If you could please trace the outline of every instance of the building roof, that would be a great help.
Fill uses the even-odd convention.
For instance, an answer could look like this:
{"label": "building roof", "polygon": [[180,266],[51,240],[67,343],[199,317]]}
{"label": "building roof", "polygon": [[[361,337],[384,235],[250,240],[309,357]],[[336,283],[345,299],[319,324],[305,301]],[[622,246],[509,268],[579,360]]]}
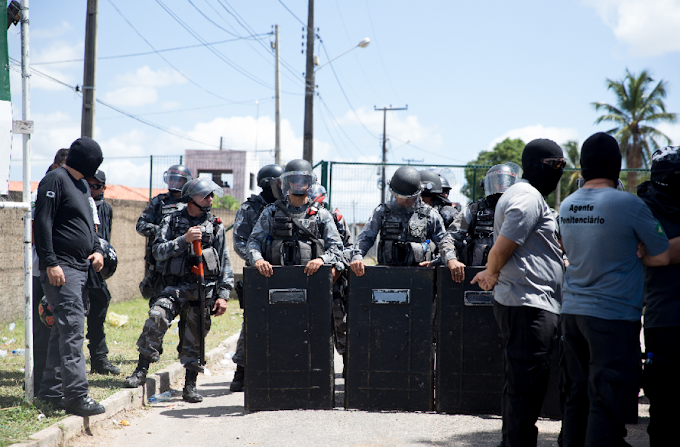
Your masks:
{"label": "building roof", "polygon": [[[107,188],[104,196],[109,199],[116,199],[137,201],[141,201],[145,202],[149,201],[149,188],[135,188],[122,185],[107,184]],[[9,191],[23,191],[23,185],[21,181],[9,181]],[[165,189],[160,189],[154,188],[152,191],[152,197],[166,191]],[[39,182],[31,182],[31,191],[35,191],[37,189]]]}

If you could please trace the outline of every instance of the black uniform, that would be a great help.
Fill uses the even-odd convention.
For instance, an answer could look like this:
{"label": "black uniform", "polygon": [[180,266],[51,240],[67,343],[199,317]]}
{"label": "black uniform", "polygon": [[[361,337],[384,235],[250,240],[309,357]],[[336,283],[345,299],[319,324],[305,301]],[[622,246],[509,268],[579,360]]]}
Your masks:
{"label": "black uniform", "polygon": [[[86,337],[89,341],[88,348],[90,352],[91,365],[95,366],[102,363],[106,358],[109,351],[107,346],[105,337],[104,324],[111,299],[111,296],[106,283],[99,273],[96,273],[100,287],[88,287],[89,298],[90,302],[90,309],[87,318],[87,330]],[[99,237],[110,243],[112,222],[112,208],[110,204],[105,201],[102,192],[95,200],[100,224],[97,228],[97,233]]]}
{"label": "black uniform", "polygon": [[455,241],[458,260],[468,266],[484,266],[487,262],[488,254],[494,243],[493,231],[495,207],[501,194],[494,194],[469,204],[463,213],[460,213],[449,227],[448,231]]}
{"label": "black uniform", "polygon": [[[87,258],[93,253],[102,251],[94,226],[91,209],[88,199],[91,193],[85,179],[75,180],[64,167],[60,167],[47,174],[40,183],[36,203],[34,227],[34,240],[39,259],[40,275],[45,295],[53,310],[54,322],[49,342],[47,361],[38,397],[51,400],[65,397],[67,406],[88,395],[88,382],[86,376],[85,358],[82,351],[84,336],[84,309],[83,298],[87,296],[86,284],[90,262]],[[49,284],[46,268],[60,266],[64,273],[66,283],[58,288]]]}

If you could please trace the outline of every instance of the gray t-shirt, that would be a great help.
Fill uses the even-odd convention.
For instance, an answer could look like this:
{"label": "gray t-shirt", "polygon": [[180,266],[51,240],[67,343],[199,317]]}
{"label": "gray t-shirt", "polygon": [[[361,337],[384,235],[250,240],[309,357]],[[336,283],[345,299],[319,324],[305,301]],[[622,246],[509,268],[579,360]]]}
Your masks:
{"label": "gray t-shirt", "polygon": [[539,192],[523,178],[510,187],[500,198],[496,207],[494,227],[494,242],[500,234],[519,245],[501,269],[498,282],[494,289],[494,299],[504,306],[525,306],[539,308],[556,314],[560,313],[560,307],[564,266],[560,246],[556,235],[558,227],[552,212]]}
{"label": "gray t-shirt", "polygon": [[568,197],[560,207],[560,227],[562,240],[569,263],[565,277],[562,313],[589,316],[610,320],[639,321],[642,309],[644,280],[642,263],[636,254],[638,242],[644,243],[648,254],[654,257],[668,249],[669,244],[663,229],[644,202],[634,195],[611,188],[587,189],[583,188]]}

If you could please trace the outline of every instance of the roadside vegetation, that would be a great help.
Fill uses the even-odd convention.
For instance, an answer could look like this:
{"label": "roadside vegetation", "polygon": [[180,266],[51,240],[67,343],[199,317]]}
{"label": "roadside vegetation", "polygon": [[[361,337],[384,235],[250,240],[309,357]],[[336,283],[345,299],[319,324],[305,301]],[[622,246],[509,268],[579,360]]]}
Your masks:
{"label": "roadside vegetation", "polygon": [[[35,400],[33,404],[25,400],[23,387],[24,377],[24,355],[13,355],[11,351],[24,348],[24,323],[22,319],[0,324],[0,350],[8,351],[8,355],[0,359],[0,447],[12,444],[26,439],[32,434],[65,418],[64,411],[56,411],[50,406]],[[136,342],[148,313],[148,301],[140,297],[131,300],[112,304],[109,309],[109,314],[113,313],[127,316],[129,321],[117,328],[107,321],[105,328],[110,361],[121,369],[121,374],[117,376],[108,376],[90,373],[89,354],[85,340],[84,351],[88,362],[87,366],[90,394],[96,401],[101,401],[121,389],[124,378],[132,373],[136,366],[138,357]],[[242,319],[242,312],[236,300],[229,300],[226,315],[212,319],[211,331],[206,339],[206,351],[217,347],[221,341],[240,330]],[[159,362],[151,365],[150,374],[160,370],[177,361],[177,324],[175,320],[166,334],[163,345],[164,351]],[[13,322],[15,327],[10,332],[10,326]]]}

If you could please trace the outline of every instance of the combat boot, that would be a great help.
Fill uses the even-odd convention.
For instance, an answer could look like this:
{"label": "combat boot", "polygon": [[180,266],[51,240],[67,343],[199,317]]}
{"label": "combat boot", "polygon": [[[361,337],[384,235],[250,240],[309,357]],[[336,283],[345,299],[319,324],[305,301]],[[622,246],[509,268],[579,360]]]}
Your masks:
{"label": "combat boot", "polygon": [[150,362],[150,359],[140,354],[138,364],[134,372],[124,380],[124,387],[129,388],[136,388],[145,383],[148,370]]}
{"label": "combat boot", "polygon": [[230,391],[237,392],[242,392],[244,389],[244,367],[239,365],[238,365],[236,370],[232,381],[230,385]]}
{"label": "combat boot", "polygon": [[197,371],[187,369],[185,377],[185,385],[183,391],[183,400],[190,403],[195,403],[202,402],[203,398],[196,390],[196,384],[198,373]]}
{"label": "combat boot", "polygon": [[105,355],[104,357],[97,359],[91,359],[91,373],[96,373],[104,375],[113,374],[111,375],[116,375],[120,374],[120,369],[112,364]]}

